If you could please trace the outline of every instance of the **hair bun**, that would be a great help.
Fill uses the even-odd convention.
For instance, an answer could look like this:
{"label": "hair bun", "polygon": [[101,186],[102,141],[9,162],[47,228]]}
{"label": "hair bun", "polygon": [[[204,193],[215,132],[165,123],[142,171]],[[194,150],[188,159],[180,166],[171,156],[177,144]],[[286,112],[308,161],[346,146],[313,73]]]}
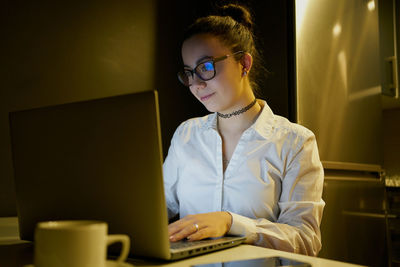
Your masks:
{"label": "hair bun", "polygon": [[237,22],[250,29],[252,29],[253,24],[251,15],[249,11],[246,7],[236,4],[228,4],[221,7],[220,8],[219,12],[221,16],[229,16]]}

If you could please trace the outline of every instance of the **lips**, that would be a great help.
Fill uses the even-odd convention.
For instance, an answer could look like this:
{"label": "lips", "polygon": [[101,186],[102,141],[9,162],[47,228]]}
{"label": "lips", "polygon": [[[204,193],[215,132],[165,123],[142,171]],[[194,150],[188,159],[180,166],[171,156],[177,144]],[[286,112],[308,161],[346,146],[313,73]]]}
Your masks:
{"label": "lips", "polygon": [[206,101],[212,97],[215,93],[213,93],[203,96],[201,96],[200,99],[202,101]]}

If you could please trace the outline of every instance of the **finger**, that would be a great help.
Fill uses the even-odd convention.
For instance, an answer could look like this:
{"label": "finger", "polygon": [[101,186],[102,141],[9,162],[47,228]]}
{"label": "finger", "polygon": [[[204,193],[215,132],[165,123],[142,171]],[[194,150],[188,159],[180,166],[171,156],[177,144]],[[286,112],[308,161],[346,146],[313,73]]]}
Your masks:
{"label": "finger", "polygon": [[180,224],[176,224],[172,225],[173,224],[168,225],[168,235],[170,236],[176,233],[177,232],[179,232],[183,227],[181,222]]}
{"label": "finger", "polygon": [[172,235],[191,225],[197,223],[196,215],[188,215],[183,218],[170,224],[168,227],[169,236],[170,235]]}
{"label": "finger", "polygon": [[185,238],[198,231],[196,226],[194,225],[196,224],[192,224],[188,225],[180,231],[175,233],[176,234],[170,235],[170,240],[174,242],[177,241],[181,240],[184,238]]}
{"label": "finger", "polygon": [[195,241],[203,239],[210,237],[211,237],[208,226],[207,228],[200,229],[200,230],[195,232],[187,237],[187,239],[191,241]]}
{"label": "finger", "polygon": [[169,236],[173,235],[181,231],[187,227],[191,227],[189,226],[193,225],[193,222],[191,222],[185,219],[182,219],[173,223],[168,226],[168,232]]}
{"label": "finger", "polygon": [[197,224],[190,224],[188,225],[180,231],[170,236],[170,240],[173,241],[177,241],[182,239],[185,238],[193,233],[198,231],[198,226],[195,225]]}

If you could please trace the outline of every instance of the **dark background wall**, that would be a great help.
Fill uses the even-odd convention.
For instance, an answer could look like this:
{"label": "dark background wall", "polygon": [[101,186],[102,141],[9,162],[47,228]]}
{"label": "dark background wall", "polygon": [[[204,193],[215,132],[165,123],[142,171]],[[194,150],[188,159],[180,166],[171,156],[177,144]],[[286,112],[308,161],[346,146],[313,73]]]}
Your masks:
{"label": "dark background wall", "polygon": [[[166,155],[170,140],[175,129],[182,121],[191,117],[204,115],[208,113],[199,102],[193,97],[188,89],[179,84],[175,74],[181,66],[180,55],[181,37],[184,30],[196,17],[207,14],[215,5],[227,1],[181,1],[141,0],[51,1],[43,0],[37,1],[15,0],[2,2],[0,17],[2,40],[0,47],[2,61],[0,84],[0,216],[12,216],[16,214],[10,141],[8,125],[8,112],[17,110],[155,89],[159,91],[164,156]],[[291,91],[293,80],[291,76],[293,47],[291,27],[291,1],[282,1],[243,1],[253,9],[257,33],[266,67],[271,73],[261,83],[261,98],[266,100],[275,113],[292,118]]]}
{"label": "dark background wall", "polygon": [[2,61],[0,102],[0,216],[8,216],[16,214],[10,142],[8,124],[8,112],[17,110],[89,99],[154,89],[154,79],[156,24],[156,0],[136,1],[123,0],[109,1],[105,0],[87,1],[11,0],[2,2],[0,10],[0,24],[2,28],[0,47]]}

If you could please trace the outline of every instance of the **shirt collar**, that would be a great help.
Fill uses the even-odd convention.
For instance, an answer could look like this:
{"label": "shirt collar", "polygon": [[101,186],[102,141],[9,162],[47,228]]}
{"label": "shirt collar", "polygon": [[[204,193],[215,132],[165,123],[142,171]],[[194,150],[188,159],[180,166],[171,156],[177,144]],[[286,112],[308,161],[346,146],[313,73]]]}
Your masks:
{"label": "shirt collar", "polygon": [[[272,111],[265,101],[263,100],[258,100],[258,101],[262,107],[262,111],[257,119],[250,128],[257,132],[260,136],[266,139],[267,139],[271,131],[274,119],[274,115]],[[211,129],[218,130],[217,127],[217,114],[216,112],[208,115],[205,123],[203,124],[202,129],[206,130]]]}
{"label": "shirt collar", "polygon": [[217,130],[217,113],[215,112],[216,113],[212,113],[208,115],[207,114],[207,119],[205,123],[202,125],[202,129],[206,130],[210,129],[214,129]]}
{"label": "shirt collar", "polygon": [[262,110],[259,116],[250,128],[252,129],[265,139],[269,139],[268,138],[271,133],[272,128],[273,129],[274,120],[275,120],[274,116],[276,116],[274,114],[266,102],[266,101],[262,100],[258,100],[258,101],[262,107]]}

